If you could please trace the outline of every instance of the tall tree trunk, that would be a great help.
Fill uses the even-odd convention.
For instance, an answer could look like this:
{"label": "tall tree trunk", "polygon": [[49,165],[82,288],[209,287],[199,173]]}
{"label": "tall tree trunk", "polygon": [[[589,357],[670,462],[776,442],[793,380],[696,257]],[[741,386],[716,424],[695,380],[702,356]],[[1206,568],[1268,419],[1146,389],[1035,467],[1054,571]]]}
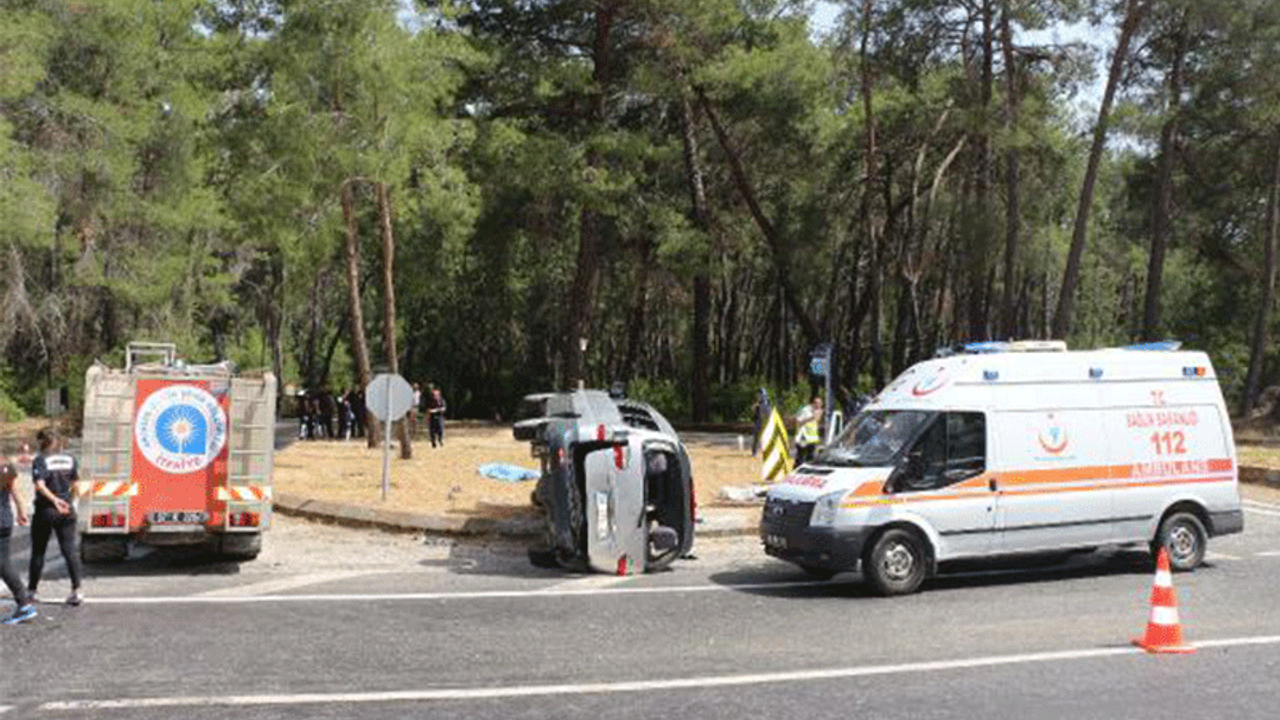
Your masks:
{"label": "tall tree trunk", "polygon": [[1002,334],[1007,340],[1018,336],[1015,299],[1015,268],[1018,247],[1020,243],[1020,159],[1017,139],[1021,91],[1011,29],[1010,6],[1012,0],[1003,0],[1000,25],[1001,44],[1003,53],[1006,88],[1006,127],[1009,145],[1005,155],[1006,175],[1006,204],[1005,241],[1003,271],[1003,292],[1000,313]]}
{"label": "tall tree trunk", "polygon": [[681,73],[679,86],[684,167],[691,200],[692,222],[708,243],[694,276],[694,314],[692,346],[691,404],[692,418],[695,422],[705,422],[709,415],[708,387],[709,383],[709,340],[711,316],[710,241],[711,225],[705,192],[704,175],[699,164],[697,138],[695,134],[692,110]]}
{"label": "tall tree trunk", "polygon": [[866,183],[862,207],[869,250],[870,296],[870,333],[869,337],[872,366],[872,378],[876,389],[882,388],[886,381],[881,332],[881,276],[879,226],[874,209],[878,178],[877,155],[877,125],[873,104],[873,76],[870,64],[869,46],[872,29],[873,0],[863,0],[863,25],[860,43],[860,68],[861,92],[867,126],[865,143]]}
{"label": "tall tree trunk", "polygon": [[[359,180],[351,178],[343,182],[341,189],[341,200],[346,232],[346,263],[348,286],[348,295],[353,351],[357,365],[359,388],[365,389],[371,380],[371,374],[368,345],[365,334],[360,287],[360,260],[358,240],[358,221],[355,208],[354,185]],[[373,448],[379,443],[377,422],[371,413],[365,413],[368,447]]]}
{"label": "tall tree trunk", "polygon": [[1152,219],[1152,231],[1141,334],[1142,340],[1149,342],[1158,339],[1161,321],[1160,299],[1164,265],[1171,227],[1173,176],[1182,88],[1182,73],[1187,41],[1185,13],[1175,31],[1173,60],[1169,73],[1169,104],[1166,118],[1161,131],[1157,181],[1157,196]]}
{"label": "tall tree trunk", "polygon": [[1266,209],[1265,223],[1263,232],[1264,250],[1264,264],[1262,276],[1262,297],[1256,311],[1252,336],[1250,362],[1245,384],[1242,411],[1246,415],[1252,411],[1258,399],[1266,349],[1270,342],[1268,328],[1275,302],[1277,278],[1277,255],[1280,251],[1280,209],[1280,125],[1276,125],[1273,136],[1272,174]]}
{"label": "tall tree trunk", "polygon": [[1110,113],[1123,72],[1130,42],[1140,24],[1148,5],[1148,0],[1127,0],[1125,16],[1120,29],[1093,135],[1092,145],[1080,194],[1071,243],[1066,263],[1056,311],[1052,323],[1052,336],[1064,340],[1072,329],[1076,288],[1079,282],[1082,258],[1099,165],[1105,145]]}
{"label": "tall tree trunk", "polygon": [[989,201],[992,172],[990,130],[990,111],[994,90],[994,29],[992,0],[982,0],[981,11],[980,124],[975,134],[975,148],[978,166],[974,188],[974,202],[972,214],[975,220],[968,229],[970,272],[970,300],[968,305],[969,325],[968,336],[976,340],[988,339],[989,334],[989,321],[987,307],[986,278],[990,261],[991,214]]}
{"label": "tall tree trunk", "polygon": [[[383,341],[389,369],[392,374],[399,374],[398,353],[396,334],[396,305],[394,289],[394,272],[395,242],[393,230],[390,192],[386,183],[380,182],[375,184],[380,222],[383,258]],[[412,448],[408,421],[404,419],[397,422],[397,427],[400,444],[400,458],[405,459],[412,459]]]}
{"label": "tall tree trunk", "polygon": [[727,158],[735,186],[747,204],[754,220],[764,236],[772,254],[786,308],[794,315],[809,346],[816,346],[820,341],[820,332],[811,317],[800,302],[798,292],[790,277],[789,268],[789,255],[786,244],[772,223],[765,215],[754,190],[742,166],[741,156],[728,137],[702,88],[694,87],[699,102],[708,119]]}
{"label": "tall tree trunk", "polygon": [[[594,307],[599,277],[600,249],[603,230],[603,217],[593,208],[587,205],[580,213],[579,243],[563,346],[568,352],[568,381],[571,387],[586,385],[586,362],[585,347],[594,318]],[[612,84],[614,71],[609,41],[617,6],[606,3],[595,7],[595,26],[592,46],[593,78],[594,89],[591,95],[586,120],[590,131],[601,129],[605,116],[606,93]],[[586,161],[589,183],[597,168],[603,167],[604,161],[599,151],[591,150],[587,152]]]}

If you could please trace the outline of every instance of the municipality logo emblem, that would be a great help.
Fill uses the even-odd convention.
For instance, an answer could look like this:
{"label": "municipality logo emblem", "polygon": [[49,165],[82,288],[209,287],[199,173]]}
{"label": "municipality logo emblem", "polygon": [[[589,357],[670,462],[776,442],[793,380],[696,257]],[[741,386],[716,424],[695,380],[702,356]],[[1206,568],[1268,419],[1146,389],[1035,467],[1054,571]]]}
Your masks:
{"label": "municipality logo emblem", "polygon": [[135,423],[135,437],[138,446],[145,458],[159,469],[178,473],[193,472],[205,468],[220,454],[226,443],[227,435],[227,417],[216,398],[205,389],[190,385],[173,385],[161,389],[149,395],[138,412]]}

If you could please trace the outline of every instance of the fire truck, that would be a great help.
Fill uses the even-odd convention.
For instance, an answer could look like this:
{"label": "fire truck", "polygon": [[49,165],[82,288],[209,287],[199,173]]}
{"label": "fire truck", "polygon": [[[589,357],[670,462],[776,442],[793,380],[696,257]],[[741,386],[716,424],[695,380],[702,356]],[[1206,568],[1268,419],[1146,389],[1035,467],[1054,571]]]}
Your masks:
{"label": "fire truck", "polygon": [[82,443],[77,502],[81,555],[86,562],[120,561],[127,557],[131,541],[157,546],[201,545],[225,556],[246,561],[259,555],[263,532],[270,527],[276,403],[276,378],[270,373],[240,375],[231,363],[189,364],[178,358],[174,343],[130,343],[123,368],[97,363],[86,372]]}

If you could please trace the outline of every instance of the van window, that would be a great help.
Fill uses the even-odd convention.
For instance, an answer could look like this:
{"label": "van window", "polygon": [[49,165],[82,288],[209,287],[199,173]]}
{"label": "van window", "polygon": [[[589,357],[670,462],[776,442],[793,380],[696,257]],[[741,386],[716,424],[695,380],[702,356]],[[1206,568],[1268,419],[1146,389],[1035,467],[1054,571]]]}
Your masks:
{"label": "van window", "polygon": [[895,483],[897,491],[909,492],[939,489],[978,475],[986,469],[986,439],[984,414],[975,412],[949,412],[939,414],[906,454]]}
{"label": "van window", "polygon": [[930,412],[894,410],[878,410],[859,413],[843,433],[820,454],[820,459],[831,464],[870,467],[891,465],[902,449],[935,414]]}

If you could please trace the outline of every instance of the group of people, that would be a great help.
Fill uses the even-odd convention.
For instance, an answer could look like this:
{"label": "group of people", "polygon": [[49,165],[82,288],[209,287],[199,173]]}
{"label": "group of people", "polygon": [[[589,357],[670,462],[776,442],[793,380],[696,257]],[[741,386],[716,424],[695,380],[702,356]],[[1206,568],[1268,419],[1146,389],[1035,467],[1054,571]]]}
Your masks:
{"label": "group of people", "polygon": [[343,393],[333,394],[327,389],[307,391],[300,395],[298,408],[300,421],[299,439],[347,439],[364,437],[367,412],[363,390],[352,388]]}
{"label": "group of people", "polygon": [[[78,477],[76,461],[73,457],[60,451],[52,434],[40,430],[37,436],[39,452],[33,459],[31,472],[34,491],[34,507],[29,516],[15,485],[19,471],[9,459],[0,460],[0,576],[12,594],[17,606],[13,614],[2,622],[7,625],[27,622],[36,617],[37,588],[43,575],[44,559],[50,538],[56,536],[70,577],[71,591],[65,602],[75,607],[83,601],[81,586],[82,573],[76,545],[77,527],[73,499],[75,484]],[[31,554],[27,584],[23,584],[10,558],[10,539],[15,525],[26,525],[31,524]]]}
{"label": "group of people", "polygon": [[[345,440],[364,437],[368,414],[363,389],[353,388],[343,393],[334,394],[326,389],[304,391],[299,398],[299,439],[338,439]],[[442,446],[444,441],[444,423],[447,405],[441,390],[434,386],[429,386],[429,391],[424,397],[420,385],[416,383],[412,385],[414,393],[413,406],[409,419],[415,434],[419,413],[426,413],[428,432],[432,447]]]}

